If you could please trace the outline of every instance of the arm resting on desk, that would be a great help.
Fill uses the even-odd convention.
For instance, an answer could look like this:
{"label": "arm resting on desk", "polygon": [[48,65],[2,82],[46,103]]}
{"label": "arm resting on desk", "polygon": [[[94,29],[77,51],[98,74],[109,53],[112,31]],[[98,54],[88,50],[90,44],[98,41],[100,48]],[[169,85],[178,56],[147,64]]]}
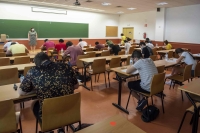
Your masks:
{"label": "arm resting on desk", "polygon": [[133,72],[137,70],[133,65],[132,65],[128,67],[126,71],[127,74],[131,74]]}
{"label": "arm resting on desk", "polygon": [[181,56],[177,59],[176,63],[181,63],[181,62],[184,57],[185,56]]}
{"label": "arm resting on desk", "polygon": [[20,96],[21,95],[26,95],[35,94],[36,92],[37,91],[33,90],[30,92],[25,92],[20,89],[22,88],[18,88],[17,90]]}

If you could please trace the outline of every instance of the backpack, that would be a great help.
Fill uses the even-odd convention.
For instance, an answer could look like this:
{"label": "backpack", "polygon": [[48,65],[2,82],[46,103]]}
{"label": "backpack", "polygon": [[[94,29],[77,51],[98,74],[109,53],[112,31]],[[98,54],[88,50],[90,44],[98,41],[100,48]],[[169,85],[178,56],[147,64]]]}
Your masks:
{"label": "backpack", "polygon": [[142,114],[141,118],[144,122],[148,122],[152,121],[157,118],[157,117],[159,114],[159,109],[156,107],[152,105],[149,106],[142,110]]}
{"label": "backpack", "polygon": [[150,56],[153,55],[153,52],[151,48],[147,46],[146,46],[149,52]]}
{"label": "backpack", "polygon": [[[82,74],[80,72],[76,72],[76,78],[82,81],[79,81],[83,83],[84,81],[84,75],[80,75]],[[87,75],[86,76],[86,82],[91,80],[91,77]]]}

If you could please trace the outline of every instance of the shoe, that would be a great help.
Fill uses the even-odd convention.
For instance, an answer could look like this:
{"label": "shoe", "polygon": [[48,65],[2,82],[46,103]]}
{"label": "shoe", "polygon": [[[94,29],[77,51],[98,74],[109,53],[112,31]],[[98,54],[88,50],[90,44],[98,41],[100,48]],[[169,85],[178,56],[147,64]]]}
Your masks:
{"label": "shoe", "polygon": [[59,133],[65,133],[65,131],[61,128],[56,131]]}
{"label": "shoe", "polygon": [[172,80],[171,82],[171,80],[167,81],[166,80],[165,84],[170,85],[171,85]]}
{"label": "shoe", "polygon": [[138,101],[138,106],[135,108],[139,111],[143,111],[142,110],[145,106],[147,104],[147,100],[143,98],[142,100]]}

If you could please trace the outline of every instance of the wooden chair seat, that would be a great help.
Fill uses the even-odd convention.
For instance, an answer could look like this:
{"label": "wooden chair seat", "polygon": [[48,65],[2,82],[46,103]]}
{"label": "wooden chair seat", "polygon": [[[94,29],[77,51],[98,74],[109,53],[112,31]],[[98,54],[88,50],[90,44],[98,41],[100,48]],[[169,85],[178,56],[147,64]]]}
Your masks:
{"label": "wooden chair seat", "polygon": [[175,75],[168,77],[168,79],[175,80],[179,82],[184,82],[183,76],[179,75]]}

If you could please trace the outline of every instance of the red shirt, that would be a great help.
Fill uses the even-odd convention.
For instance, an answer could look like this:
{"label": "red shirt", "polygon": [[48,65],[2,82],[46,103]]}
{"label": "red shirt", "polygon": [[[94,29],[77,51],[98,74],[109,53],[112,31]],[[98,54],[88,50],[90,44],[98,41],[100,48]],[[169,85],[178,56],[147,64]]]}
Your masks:
{"label": "red shirt", "polygon": [[56,50],[59,51],[62,49],[65,50],[67,49],[66,44],[62,43],[58,43],[60,44],[56,44],[55,47]]}

